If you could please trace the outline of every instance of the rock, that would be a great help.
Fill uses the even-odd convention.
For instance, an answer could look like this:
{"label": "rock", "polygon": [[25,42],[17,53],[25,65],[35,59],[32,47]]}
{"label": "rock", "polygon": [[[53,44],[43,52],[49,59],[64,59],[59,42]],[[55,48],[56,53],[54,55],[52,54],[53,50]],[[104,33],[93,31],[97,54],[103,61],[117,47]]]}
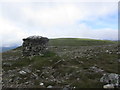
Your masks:
{"label": "rock", "polygon": [[40,72],[40,70],[36,70],[36,72]]}
{"label": "rock", "polygon": [[22,79],[19,77],[15,77],[14,80],[17,81]]}
{"label": "rock", "polygon": [[70,90],[70,88],[68,87],[64,87],[63,90]]}
{"label": "rock", "polygon": [[33,77],[34,78],[38,79],[38,75],[34,73],[32,73]]}
{"label": "rock", "polygon": [[22,70],[23,71],[19,71],[19,74],[24,75],[28,74],[26,72]]}
{"label": "rock", "polygon": [[54,87],[50,85],[46,88],[51,88]]}
{"label": "rock", "polygon": [[8,82],[12,82],[14,80],[10,79],[9,80]]}
{"label": "rock", "polygon": [[109,73],[105,74],[104,74],[100,80],[100,82],[102,82],[112,84],[115,86],[119,85],[119,79],[120,75],[113,73],[107,74]]}
{"label": "rock", "polygon": [[112,84],[106,84],[108,85],[104,85],[103,88],[106,89],[110,89],[114,88],[114,85]]}
{"label": "rock", "polygon": [[2,75],[0,73],[0,84],[2,81]]}
{"label": "rock", "polygon": [[77,80],[80,80],[80,78],[77,78]]}
{"label": "rock", "polygon": [[29,84],[29,82],[25,82],[25,84]]}
{"label": "rock", "polygon": [[13,65],[10,63],[3,63],[3,66],[9,67]]}
{"label": "rock", "polygon": [[27,68],[24,68],[24,71],[28,73],[31,73],[31,70]]}
{"label": "rock", "polygon": [[110,51],[108,50],[104,51],[107,53]]}
{"label": "rock", "polygon": [[120,59],[118,59],[118,62],[120,62]]}
{"label": "rock", "polygon": [[45,83],[40,83],[41,86],[45,85],[43,84]]}
{"label": "rock", "polygon": [[88,69],[97,73],[100,72],[101,72],[105,71],[95,66],[91,67]]}
{"label": "rock", "polygon": [[44,55],[42,54],[46,51],[47,47],[47,44],[49,40],[48,38],[40,36],[30,36],[30,37],[23,39],[23,46],[22,44],[23,48],[23,51],[22,52],[23,56],[29,56],[40,55]]}

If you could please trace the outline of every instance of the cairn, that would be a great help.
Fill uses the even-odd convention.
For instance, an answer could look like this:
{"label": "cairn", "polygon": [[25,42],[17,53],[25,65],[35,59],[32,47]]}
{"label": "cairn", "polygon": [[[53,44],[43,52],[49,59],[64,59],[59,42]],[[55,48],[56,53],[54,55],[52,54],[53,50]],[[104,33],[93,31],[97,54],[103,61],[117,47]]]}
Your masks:
{"label": "cairn", "polygon": [[23,43],[22,48],[23,46],[23,51],[22,52],[23,56],[30,56],[41,55],[45,52],[47,48],[47,44],[49,40],[48,38],[40,36],[31,36],[23,39]]}

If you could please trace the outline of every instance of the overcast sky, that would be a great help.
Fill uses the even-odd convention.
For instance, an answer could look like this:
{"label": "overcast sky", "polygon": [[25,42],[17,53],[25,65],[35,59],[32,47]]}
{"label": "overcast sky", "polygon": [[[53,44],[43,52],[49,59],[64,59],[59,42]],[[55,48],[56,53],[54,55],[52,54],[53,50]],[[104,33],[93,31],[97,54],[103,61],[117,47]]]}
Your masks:
{"label": "overcast sky", "polygon": [[61,38],[65,37],[82,38],[102,39],[113,40],[117,40],[118,36],[118,3],[116,2],[69,2],[65,1],[67,2],[0,2],[0,33],[2,37],[2,46],[6,46],[21,45],[22,43],[22,39],[32,35],[37,35],[44,36],[50,38]]}

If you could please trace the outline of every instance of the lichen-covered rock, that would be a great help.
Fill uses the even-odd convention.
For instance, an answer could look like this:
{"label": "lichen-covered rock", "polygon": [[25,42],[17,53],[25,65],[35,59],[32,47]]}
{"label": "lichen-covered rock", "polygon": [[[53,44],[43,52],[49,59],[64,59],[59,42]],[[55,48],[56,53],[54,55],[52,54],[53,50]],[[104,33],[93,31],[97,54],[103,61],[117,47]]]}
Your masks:
{"label": "lichen-covered rock", "polygon": [[39,36],[30,36],[30,37],[23,39],[23,46],[22,44],[23,48],[23,56],[29,56],[40,55],[44,52],[46,51],[48,40],[49,42],[49,39],[45,37]]}
{"label": "lichen-covered rock", "polygon": [[119,79],[120,75],[113,73],[109,73],[111,74],[108,73],[106,74],[104,74],[100,80],[100,82],[108,83],[109,84],[113,84],[115,86],[119,86]]}

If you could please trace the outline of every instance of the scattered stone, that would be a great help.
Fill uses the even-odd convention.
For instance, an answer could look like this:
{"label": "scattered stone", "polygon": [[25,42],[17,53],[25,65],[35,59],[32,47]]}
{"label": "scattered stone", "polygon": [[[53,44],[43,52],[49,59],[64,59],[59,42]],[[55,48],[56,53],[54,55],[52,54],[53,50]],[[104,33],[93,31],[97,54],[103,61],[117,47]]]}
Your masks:
{"label": "scattered stone", "polygon": [[72,87],[75,88],[77,87]]}
{"label": "scattered stone", "polygon": [[120,62],[120,59],[118,59],[118,62]]}
{"label": "scattered stone", "polygon": [[77,80],[80,80],[80,78],[77,78]]}
{"label": "scattered stone", "polygon": [[40,70],[36,70],[36,72],[40,72]]}
{"label": "scattered stone", "polygon": [[25,84],[29,84],[29,82],[25,82]]}
{"label": "scattered stone", "polygon": [[109,50],[104,51],[107,52],[109,52]]}
{"label": "scattered stone", "polygon": [[13,65],[10,63],[3,63],[3,66],[9,67]]}
{"label": "scattered stone", "polygon": [[23,71],[19,71],[19,74],[24,75],[28,74],[26,72],[22,70]]}
{"label": "scattered stone", "polygon": [[46,88],[51,88],[54,87],[50,85]]}
{"label": "scattered stone", "polygon": [[10,78],[8,82],[11,82],[13,80],[11,79]]}
{"label": "scattered stone", "polygon": [[101,72],[105,71],[95,66],[91,67],[88,69],[97,73],[100,72]]}
{"label": "scattered stone", "polygon": [[25,68],[24,71],[28,73],[31,73],[31,70],[27,68]]}
{"label": "scattered stone", "polygon": [[[94,75],[94,72],[100,72],[106,73],[104,72],[103,72],[102,68],[98,67],[100,65],[98,64],[96,63],[98,65],[94,65],[94,62],[91,68],[84,69],[84,65],[87,64],[80,58],[88,58],[89,61],[90,59],[92,64],[92,60],[97,60],[98,58],[98,62],[99,64],[99,59],[100,60],[98,55],[102,53],[101,52],[105,53],[106,50],[110,50],[109,51],[107,54],[111,53],[112,54],[116,53],[116,51],[112,51],[112,49],[106,48],[104,50],[104,46],[99,46],[103,48],[101,48],[97,50],[96,49],[94,50],[91,49],[91,52],[89,48],[89,46],[84,46],[86,47],[81,46],[76,48],[76,50],[74,50],[74,47],[69,48],[65,47],[66,50],[61,49],[61,47],[57,46],[57,48],[55,49],[57,52],[61,57],[65,55],[67,56],[64,58],[58,59],[58,61],[52,62],[55,60],[50,58],[51,64],[51,66],[44,65],[42,68],[36,69],[31,69],[35,67],[31,67],[36,63],[29,63],[31,64],[24,67],[21,70],[21,67],[17,67],[17,66],[13,69],[9,70],[9,68],[8,66],[8,70],[3,70],[3,77],[4,75],[3,82],[3,86],[6,87],[13,87],[11,88],[18,87],[34,87],[38,81],[41,81],[38,83],[40,87],[44,87],[47,85],[43,82],[52,83],[50,82],[55,82],[54,85],[49,84],[48,83],[47,88],[61,87],[60,88],[64,87],[64,90],[71,90],[76,87],[70,84],[73,84],[74,82],[74,80],[78,82],[78,81],[82,82],[82,75],[92,75],[93,72]],[[111,80],[107,80],[109,81],[106,81],[104,86],[102,87],[105,88],[109,88],[113,87],[118,86],[118,83],[113,84],[112,85]],[[72,77],[73,79],[73,81],[67,83],[69,86],[68,87],[62,84],[66,83],[67,80],[71,79]],[[112,59],[114,60],[110,62],[117,62],[118,62],[118,59]],[[52,64],[56,64],[56,67],[58,64],[58,67],[53,68]],[[75,62],[73,65],[69,64],[71,61]],[[82,66],[84,63],[83,68],[79,68],[79,65]],[[33,60],[32,54],[30,54],[31,56],[29,57]],[[54,47],[49,50],[54,50]],[[65,69],[66,72],[61,72]],[[6,63],[7,60],[7,58],[5,62],[2,63]],[[13,58],[13,57],[9,59],[12,60]],[[98,80],[97,78],[95,79],[95,81]],[[92,72],[89,72],[90,69]],[[21,76],[21,75],[25,75],[26,76]],[[33,46],[31,45],[31,47],[35,47]],[[89,49],[88,51],[85,50]],[[66,57],[67,57],[69,58],[66,59]],[[94,46],[91,47],[94,48]],[[46,47],[45,51],[47,49]],[[69,68],[70,66],[71,70]],[[101,75],[103,73],[99,74]],[[69,87],[72,86],[72,88]],[[43,54],[38,54],[41,55]],[[33,50],[32,52],[34,52]],[[21,58],[20,60],[22,60]],[[13,64],[12,62],[11,64]],[[67,71],[68,69],[68,73]],[[98,76],[94,76],[96,77]],[[91,77],[90,79],[92,79]],[[12,80],[13,78],[13,82]],[[68,50],[69,49],[71,50]],[[36,51],[35,52],[36,54]],[[72,59],[74,60],[71,60]],[[107,61],[106,62],[107,64]],[[104,62],[103,63],[104,65]],[[74,65],[75,64],[77,65]],[[81,74],[82,73],[84,74]],[[37,79],[37,82],[36,81]]]}
{"label": "scattered stone", "polygon": [[37,79],[38,79],[38,75],[34,73],[32,73],[33,76]]}
{"label": "scattered stone", "polygon": [[15,77],[14,80],[17,81],[21,79],[20,77]]}
{"label": "scattered stone", "polygon": [[70,88],[68,87],[64,87],[63,90],[70,90]]}
{"label": "scattered stone", "polygon": [[108,85],[104,85],[103,88],[106,89],[113,89],[114,87],[114,85],[112,84],[106,84]]}
{"label": "scattered stone", "polygon": [[45,83],[40,83],[41,86],[45,85],[43,84]]}

